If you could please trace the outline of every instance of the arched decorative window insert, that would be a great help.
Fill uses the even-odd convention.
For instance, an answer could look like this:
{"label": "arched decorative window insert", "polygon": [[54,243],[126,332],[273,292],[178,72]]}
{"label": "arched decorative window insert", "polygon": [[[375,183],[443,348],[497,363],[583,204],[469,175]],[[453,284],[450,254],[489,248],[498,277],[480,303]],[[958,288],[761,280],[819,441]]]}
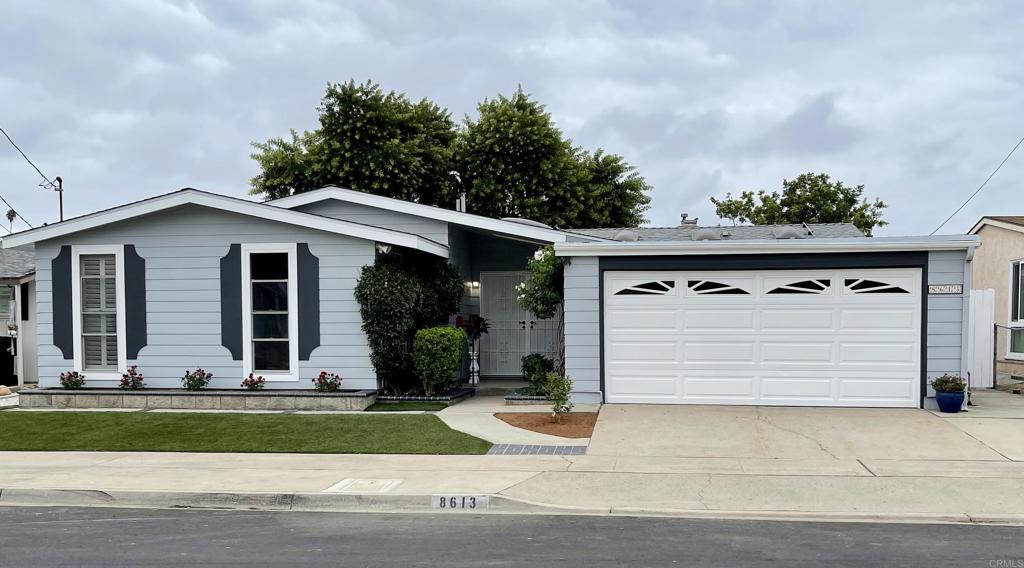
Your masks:
{"label": "arched decorative window insert", "polygon": [[750,295],[747,291],[729,284],[705,280],[691,280],[687,282],[689,289],[699,295],[716,294],[743,295]]}
{"label": "arched decorative window insert", "polygon": [[845,285],[848,289],[856,294],[876,293],[899,294],[910,294],[907,290],[901,287],[883,282],[865,279],[845,279]]}
{"label": "arched decorative window insert", "polygon": [[667,281],[653,281],[634,285],[618,290],[614,295],[666,295],[669,291],[673,289],[675,285],[674,281],[669,280]]}
{"label": "arched decorative window insert", "polygon": [[813,280],[807,280],[795,282],[777,287],[767,292],[767,294],[823,294],[830,286],[832,282],[828,279],[817,279]]}

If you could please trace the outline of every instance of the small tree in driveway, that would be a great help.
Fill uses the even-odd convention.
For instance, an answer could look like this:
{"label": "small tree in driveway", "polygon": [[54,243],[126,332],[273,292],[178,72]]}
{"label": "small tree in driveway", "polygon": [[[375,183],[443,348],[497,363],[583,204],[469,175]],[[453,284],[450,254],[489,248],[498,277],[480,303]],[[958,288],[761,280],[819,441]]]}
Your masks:
{"label": "small tree in driveway", "polygon": [[517,298],[519,306],[541,319],[548,319],[558,315],[558,331],[557,336],[559,355],[557,363],[557,371],[563,375],[565,371],[564,340],[564,311],[560,309],[564,299],[564,269],[568,261],[564,258],[555,256],[553,245],[539,248],[528,262],[527,268],[530,274],[527,280],[517,286]]}

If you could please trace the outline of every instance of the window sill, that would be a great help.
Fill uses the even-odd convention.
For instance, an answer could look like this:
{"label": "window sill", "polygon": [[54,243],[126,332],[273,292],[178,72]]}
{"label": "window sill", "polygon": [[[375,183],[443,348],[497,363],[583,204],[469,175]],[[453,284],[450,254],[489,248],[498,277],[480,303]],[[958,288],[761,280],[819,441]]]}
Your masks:
{"label": "window sill", "polygon": [[262,376],[267,383],[299,382],[299,378],[297,374],[269,374],[264,372],[262,373],[258,371],[253,371],[253,376]]}
{"label": "window sill", "polygon": [[1004,358],[1011,361],[1024,361],[1024,353],[1016,353],[1008,352]]}

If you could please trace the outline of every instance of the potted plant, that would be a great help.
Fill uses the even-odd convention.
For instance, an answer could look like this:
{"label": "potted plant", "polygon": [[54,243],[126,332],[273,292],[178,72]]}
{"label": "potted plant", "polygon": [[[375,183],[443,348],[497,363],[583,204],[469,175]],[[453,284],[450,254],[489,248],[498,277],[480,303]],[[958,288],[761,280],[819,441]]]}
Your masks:
{"label": "potted plant", "polygon": [[941,412],[950,413],[955,413],[960,411],[963,405],[965,399],[966,381],[958,375],[944,374],[937,378],[933,379],[932,386],[936,393],[936,401]]}

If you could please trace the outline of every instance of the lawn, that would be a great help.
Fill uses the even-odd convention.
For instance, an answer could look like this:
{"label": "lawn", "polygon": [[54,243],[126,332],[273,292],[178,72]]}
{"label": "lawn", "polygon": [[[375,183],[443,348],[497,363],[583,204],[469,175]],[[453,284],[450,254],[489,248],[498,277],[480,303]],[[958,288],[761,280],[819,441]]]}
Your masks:
{"label": "lawn", "polygon": [[15,451],[128,451],[301,453],[485,454],[491,443],[451,429],[433,415],[315,415],[212,413],[74,412],[0,412],[0,450]]}
{"label": "lawn", "polygon": [[423,401],[399,401],[397,402],[378,402],[367,408],[367,411],[376,412],[420,411],[439,411],[447,408],[447,404],[439,402]]}

